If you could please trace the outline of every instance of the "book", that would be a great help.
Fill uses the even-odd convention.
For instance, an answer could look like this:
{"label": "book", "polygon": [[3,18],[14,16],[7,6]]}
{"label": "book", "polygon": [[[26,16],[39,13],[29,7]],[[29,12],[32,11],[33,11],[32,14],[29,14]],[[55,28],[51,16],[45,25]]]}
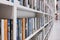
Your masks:
{"label": "book", "polygon": [[17,18],[17,40],[19,40],[19,20]]}
{"label": "book", "polygon": [[22,40],[25,40],[25,18],[22,18]]}
{"label": "book", "polygon": [[36,6],[38,11],[40,11],[40,0],[37,0]]}
{"label": "book", "polygon": [[22,40],[22,19],[19,19],[19,40]]}
{"label": "book", "polygon": [[45,12],[44,11],[44,0],[41,0],[41,11]]}
{"label": "book", "polygon": [[25,27],[25,37],[26,39],[29,35],[28,34],[28,18],[26,18]]}
{"label": "book", "polygon": [[23,6],[29,7],[28,6],[28,0],[23,0]]}
{"label": "book", "polygon": [[1,19],[0,21],[0,40],[1,40]]}
{"label": "book", "polygon": [[37,31],[40,27],[40,19],[41,18],[37,17]]}
{"label": "book", "polygon": [[39,36],[39,40],[43,40],[43,31],[41,29]]}
{"label": "book", "polygon": [[7,19],[4,19],[4,40],[8,40],[8,30],[7,32],[8,29],[8,25],[7,27],[8,21]]}
{"label": "book", "polygon": [[33,10],[33,0],[28,0],[29,8],[32,8]]}
{"label": "book", "polygon": [[28,18],[28,33],[29,37],[33,32],[34,28],[34,18]]}
{"label": "book", "polygon": [[7,26],[8,24],[8,40],[11,40],[10,36],[11,38],[11,36],[10,32],[11,33],[10,29],[11,31],[11,22],[9,18],[7,24],[8,22]]}
{"label": "book", "polygon": [[37,29],[37,17],[35,17],[35,32]]}
{"label": "book", "polygon": [[1,40],[4,40],[4,19],[1,19],[1,31],[2,29],[1,34]]}
{"label": "book", "polygon": [[23,5],[23,0],[20,0],[20,5],[24,6]]}

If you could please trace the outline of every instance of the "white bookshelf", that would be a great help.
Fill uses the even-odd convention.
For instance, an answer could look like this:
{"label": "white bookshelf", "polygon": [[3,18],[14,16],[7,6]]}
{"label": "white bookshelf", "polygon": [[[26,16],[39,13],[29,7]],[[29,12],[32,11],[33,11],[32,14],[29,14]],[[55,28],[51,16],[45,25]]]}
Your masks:
{"label": "white bookshelf", "polygon": [[[17,37],[16,33],[17,35],[17,30],[16,32],[17,28],[17,21],[16,23],[17,18],[30,17],[35,17],[35,14],[38,13],[44,15],[44,16],[47,15],[47,16],[51,16],[52,18],[52,19],[48,20],[47,24],[46,22],[45,24],[45,17],[44,18],[44,26],[43,26],[36,31],[24,40],[29,40],[37,34],[42,30],[43,30],[46,25],[47,25],[52,21],[53,21],[53,17],[54,12],[52,7],[44,0],[44,5],[45,3],[44,8],[45,6],[45,5],[49,7],[47,8],[51,10],[51,14],[44,12],[40,10],[40,11],[30,8],[20,5],[19,5],[17,0],[14,0],[14,3],[13,3],[9,1],[4,0],[0,0],[0,9],[1,7],[0,11],[0,15],[1,13],[0,18],[4,18],[13,19],[13,40],[17,40],[16,36]],[[47,35],[48,33],[49,35],[49,30],[46,35],[45,34],[43,39],[45,39]],[[2,40],[4,39],[2,37]],[[44,10],[45,12],[45,7]],[[24,14],[22,14],[23,12]],[[19,11],[19,12],[18,13],[18,11]],[[27,14],[25,14],[25,13],[26,13]],[[4,15],[3,16],[3,14],[4,14]],[[20,15],[21,15],[21,16],[20,17]],[[2,28],[2,30],[3,30],[3,29]],[[3,32],[2,31],[2,33],[3,33]],[[3,34],[2,36],[3,37]]]}

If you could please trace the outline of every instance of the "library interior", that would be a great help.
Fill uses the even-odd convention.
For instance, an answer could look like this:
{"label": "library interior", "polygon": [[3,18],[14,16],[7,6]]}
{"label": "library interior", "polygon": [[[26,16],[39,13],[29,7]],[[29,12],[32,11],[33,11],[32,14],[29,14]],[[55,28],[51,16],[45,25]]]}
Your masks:
{"label": "library interior", "polygon": [[60,28],[60,0],[0,0],[0,40],[60,40],[60,30],[59,32]]}

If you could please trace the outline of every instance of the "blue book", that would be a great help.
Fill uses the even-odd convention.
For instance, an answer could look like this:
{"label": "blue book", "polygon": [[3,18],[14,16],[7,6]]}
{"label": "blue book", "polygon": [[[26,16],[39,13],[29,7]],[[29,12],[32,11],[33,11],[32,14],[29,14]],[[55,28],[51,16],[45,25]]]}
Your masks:
{"label": "blue book", "polygon": [[22,19],[19,19],[19,25],[18,23],[19,31],[19,40],[22,40]]}
{"label": "blue book", "polygon": [[31,35],[33,32],[33,21],[32,23],[33,19],[34,18],[28,18],[28,35]]}
{"label": "blue book", "polygon": [[21,19],[17,19],[17,40],[22,40],[22,20]]}
{"label": "blue book", "polygon": [[10,21],[10,40],[13,40],[13,20],[9,19]]}
{"label": "blue book", "polygon": [[19,26],[18,28],[19,23],[19,19],[17,19],[17,40],[19,40]]}

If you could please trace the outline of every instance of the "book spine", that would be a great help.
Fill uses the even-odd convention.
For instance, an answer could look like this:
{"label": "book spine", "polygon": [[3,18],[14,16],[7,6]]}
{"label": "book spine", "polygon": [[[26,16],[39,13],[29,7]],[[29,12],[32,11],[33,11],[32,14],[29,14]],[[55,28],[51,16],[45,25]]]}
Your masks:
{"label": "book spine", "polygon": [[25,26],[26,24],[25,29],[25,38],[29,37],[28,36],[28,18],[26,18],[26,21]]}
{"label": "book spine", "polygon": [[8,28],[7,23],[8,23],[7,19],[4,19],[4,40],[8,40]]}
{"label": "book spine", "polygon": [[23,5],[23,0],[20,0],[20,5],[24,6]]}
{"label": "book spine", "polygon": [[10,36],[11,40],[13,40],[13,20],[11,20],[11,26],[10,24],[11,28],[10,26],[11,32],[10,30],[11,35],[10,33],[11,37]]}
{"label": "book spine", "polygon": [[22,19],[19,19],[19,40],[22,40]]}
{"label": "book spine", "polygon": [[18,34],[19,30],[19,26],[18,28],[19,23],[19,19],[17,19],[17,40],[19,40],[19,32]]}
{"label": "book spine", "polygon": [[0,40],[1,40],[1,19],[0,21]]}
{"label": "book spine", "polygon": [[1,19],[1,40],[4,40],[4,19]]}
{"label": "book spine", "polygon": [[33,19],[32,18],[28,18],[28,35],[31,35],[33,32],[33,22],[32,24]]}
{"label": "book spine", "polygon": [[22,40],[25,40],[25,18],[22,18]]}
{"label": "book spine", "polygon": [[11,25],[10,22],[11,24],[10,19],[8,19],[8,40],[11,40],[10,36],[11,38],[10,33],[10,29]]}

